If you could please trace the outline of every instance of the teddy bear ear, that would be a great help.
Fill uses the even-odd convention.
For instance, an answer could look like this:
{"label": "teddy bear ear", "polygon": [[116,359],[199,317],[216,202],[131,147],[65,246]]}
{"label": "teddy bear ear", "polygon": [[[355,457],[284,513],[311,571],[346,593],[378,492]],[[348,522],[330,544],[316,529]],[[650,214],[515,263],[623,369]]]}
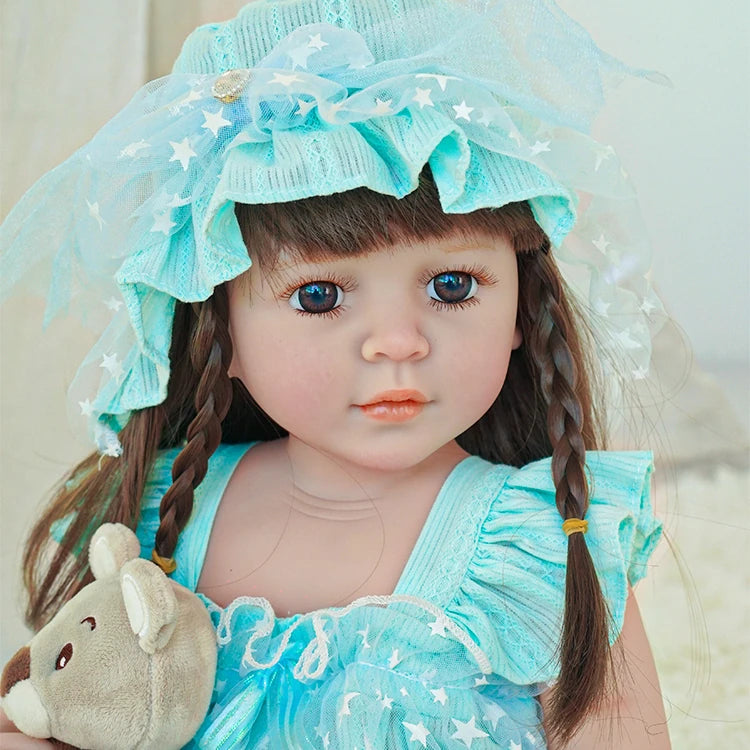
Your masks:
{"label": "teddy bear ear", "polygon": [[132,630],[139,638],[139,645],[145,653],[152,654],[165,646],[173,633],[176,623],[178,606],[172,583],[158,566],[149,561],[139,558],[127,562],[120,571],[120,580],[124,603]]}
{"label": "teddy bear ear", "polygon": [[140,552],[140,545],[136,536],[132,530],[121,524],[105,523],[100,526],[94,534],[89,545],[89,563],[93,574],[96,579],[100,579],[116,575],[126,562],[138,557]]}

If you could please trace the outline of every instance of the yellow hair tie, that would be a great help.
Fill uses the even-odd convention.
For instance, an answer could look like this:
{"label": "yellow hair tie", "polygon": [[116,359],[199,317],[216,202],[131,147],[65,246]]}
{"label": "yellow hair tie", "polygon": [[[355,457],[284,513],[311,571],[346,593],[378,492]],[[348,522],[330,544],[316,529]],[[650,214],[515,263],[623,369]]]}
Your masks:
{"label": "yellow hair tie", "polygon": [[588,522],[589,521],[577,518],[569,518],[562,523],[562,528],[564,532],[568,537],[572,534],[580,532],[585,534],[588,529]]}
{"label": "yellow hair tie", "polygon": [[152,552],[152,560],[168,575],[175,571],[177,567],[177,564],[174,558],[167,558],[160,556],[154,549]]}

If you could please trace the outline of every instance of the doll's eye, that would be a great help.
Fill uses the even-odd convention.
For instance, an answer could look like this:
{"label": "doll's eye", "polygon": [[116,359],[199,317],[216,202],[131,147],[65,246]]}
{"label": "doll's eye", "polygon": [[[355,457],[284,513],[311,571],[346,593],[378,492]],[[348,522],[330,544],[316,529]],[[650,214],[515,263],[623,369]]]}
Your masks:
{"label": "doll's eye", "polygon": [[71,643],[67,643],[61,650],[57,658],[55,666],[55,670],[60,670],[64,668],[68,663],[72,657],[73,652],[73,648]]}
{"label": "doll's eye", "polygon": [[343,289],[335,283],[324,281],[314,281],[301,286],[292,293],[289,299],[289,304],[294,308],[303,312],[313,314],[321,314],[331,312],[342,304],[344,296]]}
{"label": "doll's eye", "polygon": [[85,618],[81,621],[81,624],[87,623],[92,631],[96,628],[96,621],[94,617],[90,616]]}
{"label": "doll's eye", "polygon": [[475,277],[467,273],[456,271],[449,271],[434,276],[427,285],[428,296],[442,303],[457,304],[474,297],[477,291],[478,284]]}

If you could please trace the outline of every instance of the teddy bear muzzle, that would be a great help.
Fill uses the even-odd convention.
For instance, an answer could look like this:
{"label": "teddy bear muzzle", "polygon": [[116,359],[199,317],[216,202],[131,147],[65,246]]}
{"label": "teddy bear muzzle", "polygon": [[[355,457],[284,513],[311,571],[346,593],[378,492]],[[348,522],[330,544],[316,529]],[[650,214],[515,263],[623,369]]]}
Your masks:
{"label": "teddy bear muzzle", "polygon": [[29,646],[24,646],[12,657],[3,670],[0,680],[0,702],[5,713],[21,732],[27,735],[38,738],[46,738],[51,736],[50,720],[36,689],[30,681],[31,653]]}
{"label": "teddy bear muzzle", "polygon": [[5,697],[6,695],[15,684],[30,677],[30,669],[31,655],[29,646],[24,646],[16,652],[16,653],[7,664],[3,671],[0,680],[0,697]]}

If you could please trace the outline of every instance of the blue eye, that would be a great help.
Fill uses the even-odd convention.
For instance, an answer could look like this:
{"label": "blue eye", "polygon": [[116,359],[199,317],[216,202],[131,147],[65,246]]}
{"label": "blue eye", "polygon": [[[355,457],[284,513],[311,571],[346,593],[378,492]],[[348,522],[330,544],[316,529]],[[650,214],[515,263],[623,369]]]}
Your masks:
{"label": "blue eye", "polygon": [[467,273],[455,271],[440,273],[432,278],[427,285],[427,292],[431,298],[443,303],[454,304],[463,302],[475,296],[478,286],[476,278]]}
{"label": "blue eye", "polygon": [[342,304],[344,296],[343,290],[336,283],[323,281],[316,281],[304,285],[295,290],[289,298],[289,303],[294,309],[313,314],[324,314],[332,311]]}

